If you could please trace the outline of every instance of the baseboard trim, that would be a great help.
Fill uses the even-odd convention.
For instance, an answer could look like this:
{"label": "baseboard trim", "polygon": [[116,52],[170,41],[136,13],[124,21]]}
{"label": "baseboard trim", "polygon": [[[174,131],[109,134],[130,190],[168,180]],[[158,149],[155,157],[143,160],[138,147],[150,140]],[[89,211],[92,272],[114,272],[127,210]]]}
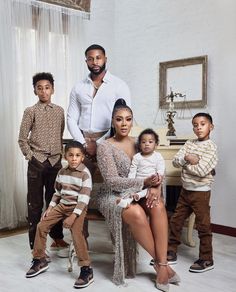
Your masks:
{"label": "baseboard trim", "polygon": [[0,238],[3,238],[13,236],[20,234],[26,233],[28,231],[28,227],[26,226],[20,226],[22,227],[18,227],[14,229],[1,229],[0,232]]}
{"label": "baseboard trim", "polygon": [[217,233],[230,236],[235,237],[236,237],[236,228],[226,226],[215,224],[211,224],[212,230],[213,233]]}

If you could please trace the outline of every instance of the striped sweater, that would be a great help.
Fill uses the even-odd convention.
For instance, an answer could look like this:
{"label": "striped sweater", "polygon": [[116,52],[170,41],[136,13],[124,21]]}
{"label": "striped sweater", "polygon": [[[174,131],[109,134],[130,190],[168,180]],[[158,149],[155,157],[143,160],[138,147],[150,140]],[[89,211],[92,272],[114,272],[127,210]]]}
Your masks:
{"label": "striped sweater", "polygon": [[92,181],[90,172],[86,166],[82,162],[75,170],[71,170],[68,166],[64,168],[59,171],[55,182],[55,187],[56,191],[54,194],[50,203],[50,206],[55,207],[59,202],[67,205],[75,205],[75,208],[73,212],[80,216],[83,210],[88,204],[90,199],[90,195],[92,187]]}
{"label": "striped sweater", "polygon": [[[185,144],[177,153],[174,158],[172,162],[174,167],[182,167],[181,179],[183,187],[187,190],[198,191],[207,191],[211,189],[211,185],[214,180],[213,172],[216,166],[218,160],[217,153],[217,148],[214,142],[209,139],[205,141],[199,141],[196,139],[192,140],[188,140]],[[199,156],[199,160],[198,164],[194,165],[189,164],[184,158],[186,154],[194,154]]]}

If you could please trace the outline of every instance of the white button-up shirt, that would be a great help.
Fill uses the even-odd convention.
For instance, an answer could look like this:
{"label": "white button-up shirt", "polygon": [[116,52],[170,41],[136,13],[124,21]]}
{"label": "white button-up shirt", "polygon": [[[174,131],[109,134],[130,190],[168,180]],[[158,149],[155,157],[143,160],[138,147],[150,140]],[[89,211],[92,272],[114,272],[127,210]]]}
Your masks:
{"label": "white button-up shirt", "polygon": [[85,140],[81,130],[86,132],[95,133],[107,131],[111,128],[111,117],[115,101],[120,98],[123,98],[128,106],[131,105],[129,88],[125,82],[107,71],[104,77],[101,85],[97,91],[95,96],[93,98],[94,92],[94,86],[90,76],[81,81],[73,87],[70,96],[70,102],[67,114],[67,123],[68,129],[73,139],[84,144]]}

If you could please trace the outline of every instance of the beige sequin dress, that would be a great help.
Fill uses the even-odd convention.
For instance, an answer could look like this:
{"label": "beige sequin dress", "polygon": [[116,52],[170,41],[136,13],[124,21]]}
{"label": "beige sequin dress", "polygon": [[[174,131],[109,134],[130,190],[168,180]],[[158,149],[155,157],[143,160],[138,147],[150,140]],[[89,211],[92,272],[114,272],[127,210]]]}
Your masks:
{"label": "beige sequin dress", "polygon": [[129,171],[131,161],[125,152],[115,146],[108,141],[104,141],[98,146],[97,153],[97,159],[99,168],[104,181],[104,183],[97,197],[97,205],[100,211],[104,216],[114,241],[115,253],[114,265],[113,282],[118,285],[125,284],[125,278],[130,278],[135,276],[136,268],[136,261],[137,251],[136,244],[127,225],[122,222],[121,213],[123,209],[116,205],[116,199],[123,196],[129,192],[136,192],[142,190],[143,186],[143,179],[135,179],[127,178]]}

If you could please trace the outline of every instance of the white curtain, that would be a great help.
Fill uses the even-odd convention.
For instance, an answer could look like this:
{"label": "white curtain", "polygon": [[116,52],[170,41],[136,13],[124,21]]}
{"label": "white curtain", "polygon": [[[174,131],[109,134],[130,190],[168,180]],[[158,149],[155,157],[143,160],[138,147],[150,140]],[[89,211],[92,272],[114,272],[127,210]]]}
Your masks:
{"label": "white curtain", "polygon": [[[0,137],[0,219],[0,229],[7,228],[13,228],[20,225],[26,221],[27,210],[26,205],[27,181],[27,163],[19,149],[17,141],[21,119],[25,108],[36,103],[38,98],[33,94],[32,77],[36,72],[51,72],[55,80],[55,92],[52,98],[53,102],[62,106],[66,111],[69,99],[69,93],[76,80],[81,79],[85,72],[84,52],[85,36],[85,25],[89,18],[89,13],[82,12],[32,0],[9,0],[0,2],[0,33],[1,37],[0,48]],[[64,136],[66,138],[70,137],[66,129]]]}

